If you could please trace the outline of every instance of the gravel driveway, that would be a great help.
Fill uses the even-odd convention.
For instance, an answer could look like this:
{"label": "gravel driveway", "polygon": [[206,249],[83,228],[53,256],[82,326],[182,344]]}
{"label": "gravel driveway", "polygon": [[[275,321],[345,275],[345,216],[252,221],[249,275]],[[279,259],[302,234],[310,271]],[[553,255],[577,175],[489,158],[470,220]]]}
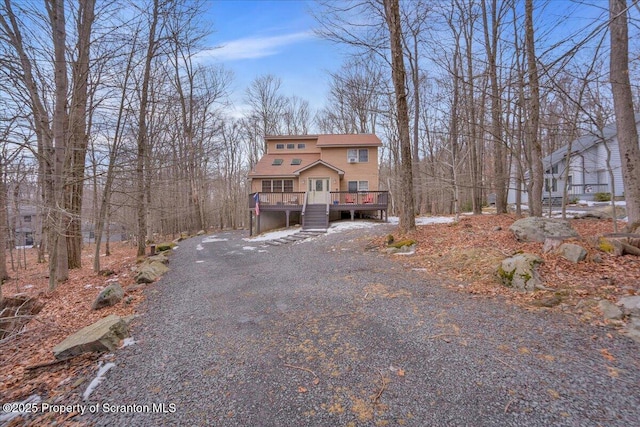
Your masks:
{"label": "gravel driveway", "polygon": [[242,240],[246,232],[225,232],[184,241],[171,257],[171,271],[148,289],[142,316],[133,323],[133,334],[138,344],[117,351],[116,364],[89,400],[102,406],[99,414],[75,418],[105,426],[193,425],[197,426],[637,426],[640,419],[640,362],[638,344],[609,330],[589,327],[566,315],[549,312],[531,312],[498,299],[478,297],[444,287],[423,273],[403,266],[402,260],[365,249],[372,235],[389,233],[388,224],[372,228],[351,230],[276,247]]}

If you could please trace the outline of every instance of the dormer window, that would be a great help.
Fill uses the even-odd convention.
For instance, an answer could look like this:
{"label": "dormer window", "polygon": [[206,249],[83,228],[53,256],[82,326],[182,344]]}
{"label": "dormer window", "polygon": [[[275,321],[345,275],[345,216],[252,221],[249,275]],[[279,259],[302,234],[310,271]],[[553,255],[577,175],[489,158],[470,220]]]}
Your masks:
{"label": "dormer window", "polygon": [[293,143],[288,143],[287,145],[287,149],[295,149],[295,144]]}
{"label": "dormer window", "polygon": [[283,164],[283,159],[274,159],[272,165],[277,166],[279,166]]}
{"label": "dormer window", "polygon": [[299,149],[304,149],[306,148],[306,144],[304,143],[299,143],[297,147]]}
{"label": "dormer window", "polygon": [[278,144],[276,144],[276,148],[277,150],[281,150],[284,149],[284,144],[280,143]]}

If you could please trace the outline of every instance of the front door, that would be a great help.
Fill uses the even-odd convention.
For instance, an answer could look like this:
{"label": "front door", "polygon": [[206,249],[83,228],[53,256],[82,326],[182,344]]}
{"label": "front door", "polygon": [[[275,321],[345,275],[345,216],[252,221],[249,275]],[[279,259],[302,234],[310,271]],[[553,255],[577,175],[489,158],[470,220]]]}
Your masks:
{"label": "front door", "polygon": [[326,204],[328,200],[328,197],[330,189],[329,185],[330,179],[328,178],[309,178],[309,187],[308,204]]}

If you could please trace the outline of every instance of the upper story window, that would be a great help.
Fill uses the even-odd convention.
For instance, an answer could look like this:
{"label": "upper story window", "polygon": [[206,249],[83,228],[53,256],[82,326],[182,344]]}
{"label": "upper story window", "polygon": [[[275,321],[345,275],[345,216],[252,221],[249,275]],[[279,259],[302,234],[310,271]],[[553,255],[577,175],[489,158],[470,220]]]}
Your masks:
{"label": "upper story window", "polygon": [[299,159],[295,158],[291,160],[291,165],[301,165],[302,159]]}
{"label": "upper story window", "polygon": [[368,162],[368,149],[364,148],[366,149],[348,149],[347,154],[347,159],[349,163],[364,162]]}
{"label": "upper story window", "polygon": [[306,144],[304,143],[298,143],[297,148],[300,149],[304,149],[306,148]]}
{"label": "upper story window", "polygon": [[23,222],[31,222],[31,218],[32,219],[31,215],[25,215],[23,218]]}
{"label": "upper story window", "polygon": [[558,165],[557,163],[550,168],[545,171],[546,174],[558,174],[558,169],[559,171]]}
{"label": "upper story window", "polygon": [[293,143],[288,143],[287,145],[287,149],[295,149],[295,144]]}
{"label": "upper story window", "polygon": [[284,144],[278,143],[280,144],[276,144],[276,149],[280,150],[284,149],[285,145],[284,147]]}
{"label": "upper story window", "polygon": [[283,164],[283,159],[274,159],[272,165],[274,165],[278,166]]}

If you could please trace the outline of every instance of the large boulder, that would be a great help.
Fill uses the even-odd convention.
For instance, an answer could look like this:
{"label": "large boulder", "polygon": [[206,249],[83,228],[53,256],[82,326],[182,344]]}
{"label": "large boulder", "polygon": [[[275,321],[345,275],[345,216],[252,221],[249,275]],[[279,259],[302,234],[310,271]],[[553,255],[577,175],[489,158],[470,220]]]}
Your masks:
{"label": "large boulder", "polygon": [[505,286],[514,288],[521,291],[533,291],[537,288],[542,288],[542,281],[538,272],[538,266],[544,262],[541,258],[534,254],[527,253],[523,253],[503,260],[497,270],[497,275],[500,280]]}
{"label": "large boulder", "polygon": [[104,307],[112,306],[116,304],[122,300],[124,296],[124,290],[118,282],[113,282],[101,291],[95,300],[92,306],[92,310],[97,310]]}
{"label": "large boulder", "polygon": [[552,219],[537,217],[528,217],[515,221],[509,228],[514,234],[518,241],[527,242],[544,242],[547,237],[562,237],[566,238],[577,237],[578,233],[571,227],[568,221],[557,219]]}
{"label": "large boulder", "polygon": [[129,334],[128,326],[125,320],[117,316],[112,314],[84,328],[68,337],[53,349],[54,355],[56,359],[62,359],[89,352],[100,352],[113,351],[118,347],[120,340],[126,338]]}
{"label": "large boulder", "polygon": [[598,305],[603,314],[606,319],[615,320],[619,320],[623,318],[624,314],[620,308],[616,305],[607,300],[600,300]]}
{"label": "large boulder", "polygon": [[145,261],[138,267],[138,271],[135,277],[136,283],[153,283],[161,276],[169,270],[167,266],[161,262],[157,261]]}

